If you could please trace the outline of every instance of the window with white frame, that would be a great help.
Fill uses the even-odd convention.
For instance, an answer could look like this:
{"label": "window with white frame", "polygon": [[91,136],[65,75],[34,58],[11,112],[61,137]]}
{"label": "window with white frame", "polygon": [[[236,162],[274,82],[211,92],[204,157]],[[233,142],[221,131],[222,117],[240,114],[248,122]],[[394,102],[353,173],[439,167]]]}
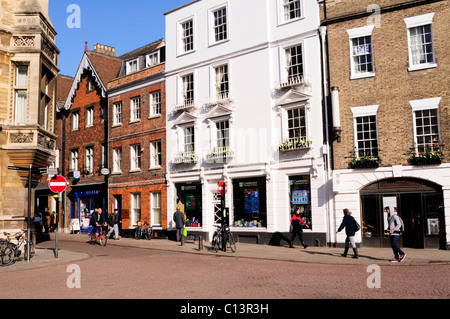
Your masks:
{"label": "window with white frame", "polygon": [[306,118],[305,106],[298,106],[296,107],[287,109],[288,128],[288,132],[289,142],[295,145],[302,145],[302,143],[306,143],[307,139],[307,135]]}
{"label": "window with white frame", "polygon": [[161,166],[162,162],[161,142],[162,141],[154,141],[150,143],[150,168],[157,168]]}
{"label": "window with white frame", "polygon": [[80,115],[79,117],[79,112],[77,111],[78,112],[73,112],[72,115],[72,130],[74,131],[79,129],[79,121]]}
{"label": "window with white frame", "polygon": [[225,150],[230,147],[230,138],[229,133],[230,125],[229,120],[222,120],[224,121],[219,121],[215,123],[216,127],[216,146],[219,151]]}
{"label": "window with white frame", "polygon": [[184,105],[192,105],[194,102],[194,76],[192,73],[181,77],[182,83],[182,97]]}
{"label": "window with white frame", "polygon": [[282,0],[282,4],[283,20],[284,22],[299,18],[300,18],[302,14],[301,9],[301,1],[299,0]]}
{"label": "window with white frame", "polygon": [[118,102],[113,104],[113,125],[118,125],[122,124],[122,102]]}
{"label": "window with white frame", "polygon": [[346,30],[349,36],[350,46],[350,55],[351,75],[351,79],[355,79],[374,76],[375,75],[374,70],[373,47],[372,42],[372,32],[375,25],[371,25],[353,29]]}
{"label": "window with white frame", "polygon": [[139,193],[132,193],[131,196],[131,224],[133,225],[137,225],[137,222],[141,220],[141,194]]}
{"label": "window with white frame", "polygon": [[127,75],[138,71],[138,59],[137,59],[130,61],[126,62],[126,73]]}
{"label": "window with white frame", "polygon": [[216,43],[227,40],[228,38],[228,30],[227,11],[227,7],[226,6],[220,8],[213,11],[212,12],[212,24],[213,34],[212,43]]}
{"label": "window with white frame", "polygon": [[147,67],[151,67],[160,63],[159,51],[151,53],[146,56],[146,65]]}
{"label": "window with white frame", "polygon": [[122,148],[114,148],[113,151],[113,172],[121,172],[122,162]]}
{"label": "window with white frame", "polygon": [[139,121],[141,118],[141,112],[140,97],[135,97],[130,100],[130,120],[131,122],[135,121]]}
{"label": "window with white frame", "polygon": [[27,123],[27,115],[28,93],[28,66],[17,66],[16,70],[15,93],[15,125],[23,125]]}
{"label": "window with white frame", "polygon": [[157,91],[155,92],[150,93],[150,112],[151,116],[161,115],[161,91]]}
{"label": "window with white frame", "polygon": [[94,108],[92,107],[90,107],[86,109],[86,127],[93,126],[94,124]]}
{"label": "window with white frame", "polygon": [[409,71],[417,70],[432,67],[436,67],[434,49],[432,27],[432,20],[435,13],[431,13],[404,19],[407,26],[409,51]]}
{"label": "window with white frame", "polygon": [[285,50],[286,62],[287,79],[290,81],[296,81],[303,78],[303,64],[302,45],[296,45]]}
{"label": "window with white frame", "polygon": [[193,24],[193,20],[191,19],[189,20],[181,23],[181,51],[182,53],[186,53],[194,50],[194,43]]}
{"label": "window with white frame", "polygon": [[137,145],[132,145],[130,148],[130,154],[131,166],[131,170],[140,170],[141,168],[141,148],[140,144],[135,144]]}
{"label": "window with white frame", "polygon": [[377,119],[376,115],[378,108],[377,104],[372,106],[368,106],[356,107],[351,108],[353,115],[354,120],[355,148],[355,156],[360,158],[367,157],[375,158],[378,157],[378,147],[377,124]]}
{"label": "window with white frame", "polygon": [[416,155],[433,152],[434,153],[440,153],[440,138],[439,115],[438,109],[441,98],[434,98],[409,101],[412,107],[414,124],[415,146]]}
{"label": "window with white frame", "polygon": [[161,226],[162,224],[161,211],[161,193],[159,192],[152,192],[150,198],[151,196],[151,222],[152,226]]}
{"label": "window with white frame", "polygon": [[85,150],[85,171],[91,174],[94,172],[94,151],[93,147],[86,147]]}
{"label": "window with white frame", "polygon": [[216,96],[217,100],[227,99],[229,96],[229,82],[228,69],[228,65],[226,64],[215,68],[215,86]]}
{"label": "window with white frame", "polygon": [[71,150],[71,156],[70,161],[71,159],[71,165],[70,167],[71,171],[78,171],[78,163],[79,155],[78,150]]}
{"label": "window with white frame", "polygon": [[194,126],[183,127],[184,139],[184,149],[183,149],[185,154],[194,154],[195,152],[195,130]]}

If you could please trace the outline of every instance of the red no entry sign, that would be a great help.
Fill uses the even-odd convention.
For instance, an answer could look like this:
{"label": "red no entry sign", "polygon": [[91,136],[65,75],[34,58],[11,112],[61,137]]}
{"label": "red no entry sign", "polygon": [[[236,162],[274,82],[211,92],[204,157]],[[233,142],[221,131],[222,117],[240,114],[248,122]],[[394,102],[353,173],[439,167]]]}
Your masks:
{"label": "red no entry sign", "polygon": [[222,196],[227,193],[227,184],[223,181],[221,181],[218,186],[218,190],[221,196]]}
{"label": "red no entry sign", "polygon": [[67,180],[62,176],[56,175],[58,176],[53,177],[49,182],[49,187],[52,192],[57,193],[61,193],[65,191],[67,187]]}

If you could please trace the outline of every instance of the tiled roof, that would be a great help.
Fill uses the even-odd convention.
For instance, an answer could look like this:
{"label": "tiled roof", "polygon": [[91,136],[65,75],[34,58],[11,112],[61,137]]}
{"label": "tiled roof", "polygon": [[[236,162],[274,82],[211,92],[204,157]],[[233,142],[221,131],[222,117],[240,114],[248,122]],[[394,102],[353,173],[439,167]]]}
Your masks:
{"label": "tiled roof", "polygon": [[165,43],[163,39],[159,39],[159,40],[153,42],[142,47],[125,54],[119,57],[120,59],[125,60],[131,59],[140,56],[157,49],[158,48],[164,45],[165,45]]}
{"label": "tiled roof", "polygon": [[122,59],[104,55],[94,52],[86,52],[92,65],[99,76],[101,80],[104,85],[118,76],[121,68],[122,63]]}

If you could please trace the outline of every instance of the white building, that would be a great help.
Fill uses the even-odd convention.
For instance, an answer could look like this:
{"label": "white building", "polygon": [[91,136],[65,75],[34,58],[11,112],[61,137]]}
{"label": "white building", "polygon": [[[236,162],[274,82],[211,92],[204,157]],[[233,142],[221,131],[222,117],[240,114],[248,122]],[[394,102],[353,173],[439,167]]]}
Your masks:
{"label": "white building", "polygon": [[221,181],[227,181],[226,206],[230,208],[230,225],[240,241],[267,243],[276,232],[289,233],[291,213],[299,206],[303,218],[311,227],[303,232],[307,244],[326,245],[328,232],[329,194],[328,181],[324,159],[327,148],[323,135],[322,88],[318,5],[316,1],[294,0],[196,0],[166,13],[166,37],[167,143],[168,219],[170,228],[171,213],[179,206],[189,219],[188,232],[197,232],[210,237],[218,220],[217,214],[220,204],[217,185]]}

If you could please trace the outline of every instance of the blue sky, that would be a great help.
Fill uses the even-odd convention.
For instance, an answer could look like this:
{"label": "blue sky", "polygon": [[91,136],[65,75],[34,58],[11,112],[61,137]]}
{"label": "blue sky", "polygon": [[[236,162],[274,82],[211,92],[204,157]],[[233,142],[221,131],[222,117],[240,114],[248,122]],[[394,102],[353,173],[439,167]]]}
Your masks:
{"label": "blue sky", "polygon": [[[49,13],[50,18],[57,32],[56,44],[61,52],[59,56],[59,63],[60,73],[65,75],[74,76],[82,57],[86,41],[88,41],[88,47],[91,51],[94,45],[98,43],[115,47],[119,56],[159,39],[165,37],[165,18],[164,13],[191,1],[188,0],[67,0],[50,0]],[[80,11],[80,27],[68,27],[78,20],[73,19],[76,12],[72,9],[71,4],[77,5]]]}

